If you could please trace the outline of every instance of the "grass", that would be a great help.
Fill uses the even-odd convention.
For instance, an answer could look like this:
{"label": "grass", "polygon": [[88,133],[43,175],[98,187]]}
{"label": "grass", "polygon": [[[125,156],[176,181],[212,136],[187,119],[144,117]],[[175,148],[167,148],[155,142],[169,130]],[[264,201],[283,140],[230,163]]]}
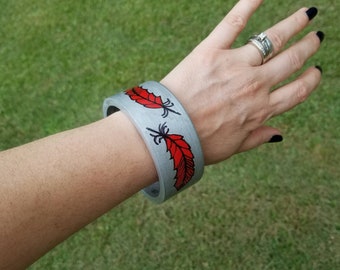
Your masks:
{"label": "grass", "polygon": [[[285,269],[339,269],[340,265],[340,142],[339,47],[339,36],[336,22],[340,5],[338,1],[331,0],[317,3],[320,13],[304,33],[313,30],[322,30],[327,34],[321,50],[307,65],[320,64],[324,70],[322,84],[307,102],[290,112],[271,121],[272,125],[283,130],[285,141],[280,144],[263,146],[250,152],[238,155],[220,164],[206,168],[206,172],[201,182],[163,205],[155,206],[140,195],[135,196],[74,235],[38,261],[29,269]],[[191,50],[217,23],[232,6],[235,1],[210,1],[196,0],[170,1],[120,0],[112,1],[18,0],[14,1],[0,1],[0,131],[0,149],[6,149],[53,133],[85,124],[100,118],[102,100],[118,90],[149,79],[159,80]],[[311,5],[310,1],[265,1],[235,44],[239,46],[253,33],[266,28],[301,7]]]}

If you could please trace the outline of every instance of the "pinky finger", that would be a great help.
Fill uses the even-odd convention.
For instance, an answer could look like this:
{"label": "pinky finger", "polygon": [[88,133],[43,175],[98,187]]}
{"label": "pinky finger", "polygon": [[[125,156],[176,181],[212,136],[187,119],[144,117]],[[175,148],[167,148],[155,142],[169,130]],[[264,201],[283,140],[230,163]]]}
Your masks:
{"label": "pinky finger", "polygon": [[282,141],[283,138],[280,131],[277,129],[272,127],[266,126],[262,126],[252,131],[249,135],[244,141],[238,150],[239,153],[242,152],[250,150],[259,146],[265,143],[269,143],[278,142]]}
{"label": "pinky finger", "polygon": [[321,80],[321,75],[322,71],[320,67],[316,66],[308,69],[301,75],[295,80],[286,85],[285,85],[274,91],[270,95],[270,104],[273,109],[272,116],[278,115],[290,110],[307,99],[312,92],[316,89],[319,84]]}

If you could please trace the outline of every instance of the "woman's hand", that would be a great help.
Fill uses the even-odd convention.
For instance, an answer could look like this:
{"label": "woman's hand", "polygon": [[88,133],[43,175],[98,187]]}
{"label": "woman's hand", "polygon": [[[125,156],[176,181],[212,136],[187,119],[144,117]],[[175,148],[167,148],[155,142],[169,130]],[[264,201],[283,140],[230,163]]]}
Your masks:
{"label": "woman's hand", "polygon": [[317,86],[321,79],[321,69],[317,67],[311,67],[295,80],[272,91],[273,87],[301,69],[306,60],[316,53],[324,36],[322,32],[312,32],[286,50],[281,51],[285,44],[295,35],[306,27],[318,11],[314,8],[303,8],[284,20],[265,31],[268,37],[272,41],[274,50],[273,55],[263,65],[261,55],[257,48],[250,44],[236,49],[231,49],[232,44],[246,24],[250,17],[263,1],[260,0],[240,0],[236,5],[206,39],[202,42],[175,68],[160,82],[166,86],[176,95],[188,112],[196,128],[202,144],[206,164],[211,164],[225,159],[234,154],[251,149],[270,141],[273,137],[280,140],[281,134],[279,130],[263,125],[267,120],[277,115],[284,113],[305,100]]}

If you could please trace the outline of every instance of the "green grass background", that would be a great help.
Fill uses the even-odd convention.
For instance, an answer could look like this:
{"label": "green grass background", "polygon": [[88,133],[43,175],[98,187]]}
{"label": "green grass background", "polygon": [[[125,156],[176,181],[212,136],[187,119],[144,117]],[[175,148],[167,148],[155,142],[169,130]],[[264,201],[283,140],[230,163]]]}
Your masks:
{"label": "green grass background", "polygon": [[[290,112],[271,121],[272,125],[282,129],[285,139],[283,143],[263,146],[250,152],[238,155],[220,164],[206,168],[206,172],[201,182],[168,202],[158,206],[152,204],[139,194],[114,209],[68,239],[33,265],[30,269],[299,269],[340,269],[340,146],[339,41],[338,14],[340,10],[340,2],[336,0],[314,1],[287,0],[283,1],[265,1],[234,45],[239,47],[252,34],[264,29],[303,6],[318,5],[319,14],[314,21],[303,33],[313,30],[323,30],[326,35],[321,51],[307,62],[307,66],[318,64],[324,68],[323,80],[320,86],[307,102]],[[6,149],[64,130],[83,125],[101,118],[101,106],[103,99],[116,91],[150,79],[159,80],[187,54],[223,17],[236,1],[224,0],[184,0],[176,1],[154,0],[76,1],[54,0],[20,0],[8,1],[0,0],[0,149]]]}

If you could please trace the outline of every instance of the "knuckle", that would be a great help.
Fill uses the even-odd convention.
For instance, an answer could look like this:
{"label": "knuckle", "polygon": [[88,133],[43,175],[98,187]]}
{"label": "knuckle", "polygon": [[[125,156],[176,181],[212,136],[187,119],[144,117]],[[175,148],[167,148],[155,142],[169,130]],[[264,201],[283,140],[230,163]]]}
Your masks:
{"label": "knuckle", "polygon": [[259,89],[263,88],[262,87],[262,83],[258,80],[254,79],[253,80],[249,82],[246,88],[246,91],[252,95],[256,95],[258,93]]}
{"label": "knuckle", "polygon": [[301,69],[302,65],[303,67],[303,62],[297,53],[291,51],[288,55],[289,61],[291,65],[295,71]]}
{"label": "knuckle", "polygon": [[236,28],[241,30],[246,26],[246,22],[244,18],[239,14],[228,14],[230,15],[226,17],[226,23]]}
{"label": "knuckle", "polygon": [[270,40],[272,41],[273,45],[275,51],[279,51],[283,46],[284,45],[284,41],[283,38],[277,33],[274,32],[270,33]]}
{"label": "knuckle", "polygon": [[254,112],[250,115],[248,115],[247,121],[250,123],[252,123],[252,126],[255,128],[260,126],[268,120],[270,116],[268,108],[264,107],[261,108],[260,108],[255,112]]}
{"label": "knuckle", "polygon": [[[300,29],[304,27],[308,22],[308,20],[306,20],[306,16],[301,16],[300,12],[295,13],[292,17],[293,23]],[[301,9],[304,10],[305,10],[305,8]]]}
{"label": "knuckle", "polygon": [[297,82],[297,86],[296,95],[298,103],[302,103],[303,102],[308,98],[309,94],[309,90],[308,86],[306,82],[302,80],[298,80]]}

